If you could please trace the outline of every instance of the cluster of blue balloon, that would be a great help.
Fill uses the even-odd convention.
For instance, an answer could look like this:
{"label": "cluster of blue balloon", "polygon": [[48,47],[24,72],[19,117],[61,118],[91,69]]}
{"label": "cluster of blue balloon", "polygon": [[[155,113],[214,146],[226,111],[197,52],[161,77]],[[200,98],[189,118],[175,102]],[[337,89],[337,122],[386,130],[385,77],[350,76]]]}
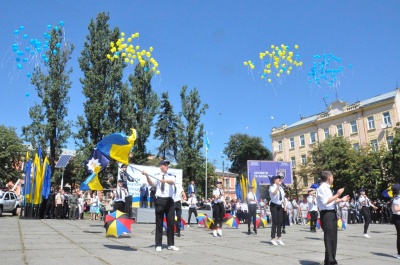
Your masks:
{"label": "cluster of blue balloon", "polygon": [[[345,67],[341,64],[341,58],[335,56],[331,53],[327,54],[319,55],[314,55],[314,60],[313,65],[311,69],[308,73],[308,82],[311,84],[321,85],[324,83],[330,87],[335,88],[339,85],[339,78],[343,71]],[[348,68],[352,68],[352,64],[348,64]]]}
{"label": "cluster of blue balloon", "polygon": [[[51,36],[49,32],[47,32],[43,33],[44,40],[42,41],[38,39],[30,39],[28,44],[24,42],[29,38],[27,34],[21,34],[25,31],[25,26],[20,26],[18,30],[14,30],[14,34],[16,37],[16,43],[12,44],[12,50],[16,57],[15,60],[17,69],[21,70],[24,68],[24,64],[34,64],[34,67],[40,65],[41,62],[39,58],[43,59],[43,62],[48,63],[49,59],[47,55],[47,51],[50,47]],[[64,22],[60,21],[56,26],[48,25],[47,28],[50,32],[53,29],[57,31],[64,26]],[[58,49],[62,46],[58,42],[54,48],[53,47],[52,54],[55,55],[58,53]],[[26,75],[29,79],[33,75],[28,71]],[[18,36],[22,35],[22,41]]]}

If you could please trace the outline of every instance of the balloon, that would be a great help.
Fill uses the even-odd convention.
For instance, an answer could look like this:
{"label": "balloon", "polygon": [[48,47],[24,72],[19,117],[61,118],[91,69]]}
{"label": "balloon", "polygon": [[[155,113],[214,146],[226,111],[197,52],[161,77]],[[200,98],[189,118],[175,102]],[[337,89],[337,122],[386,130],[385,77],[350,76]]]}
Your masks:
{"label": "balloon", "polygon": [[25,27],[21,25],[19,29],[22,30],[26,29],[25,28]]}
{"label": "balloon", "polygon": [[17,64],[17,68],[20,69],[22,69],[23,68],[21,64]]}
{"label": "balloon", "polygon": [[29,97],[31,95],[29,93],[25,93],[25,97]]}
{"label": "balloon", "polygon": [[53,50],[52,54],[53,52],[53,55],[55,55],[57,54],[57,50]]}
{"label": "balloon", "polygon": [[31,73],[28,72],[26,75],[29,79],[31,77]]}
{"label": "balloon", "polygon": [[64,22],[62,21],[60,21],[59,24],[62,28],[64,26]]}
{"label": "balloon", "polygon": [[14,30],[14,34],[17,35],[19,34],[19,30]]}

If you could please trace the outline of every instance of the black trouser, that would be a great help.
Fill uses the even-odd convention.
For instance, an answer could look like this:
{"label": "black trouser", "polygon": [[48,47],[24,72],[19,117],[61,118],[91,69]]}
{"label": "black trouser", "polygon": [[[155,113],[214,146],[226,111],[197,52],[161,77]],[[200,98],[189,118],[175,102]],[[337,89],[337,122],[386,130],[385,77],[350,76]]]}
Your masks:
{"label": "black trouser", "polygon": [[368,228],[371,221],[371,218],[370,207],[363,206],[361,211],[362,215],[364,218],[364,234],[367,234]]}
{"label": "black trouser", "polygon": [[46,216],[49,218],[55,218],[54,214],[55,206],[55,202],[53,201],[47,201],[46,208]]}
{"label": "black trouser", "polygon": [[125,202],[123,201],[115,201],[114,204],[113,209],[114,211],[118,210],[122,212],[125,212]]}
{"label": "black trouser", "polygon": [[253,228],[255,232],[256,230],[256,218],[257,204],[248,204],[248,211],[249,209],[248,216],[248,230],[250,231],[251,219],[252,217],[253,224]]}
{"label": "black trouser", "polygon": [[356,211],[354,210],[350,210],[349,213],[349,223],[351,224],[355,224],[356,222]]}
{"label": "black trouser", "polygon": [[271,234],[271,238],[275,238],[275,234],[277,234],[277,237],[280,238],[281,236],[282,225],[283,219],[283,210],[282,205],[279,205],[271,202],[270,207],[271,215],[272,219]]}
{"label": "black trouser", "polygon": [[56,218],[58,219],[62,218],[62,204],[57,204],[56,213]]}
{"label": "black trouser", "polygon": [[194,213],[196,221],[197,225],[198,224],[197,215],[198,217],[197,210],[194,206],[193,208],[189,208],[188,217],[188,224],[190,224],[191,217],[192,213]]}
{"label": "black trouser", "polygon": [[396,241],[397,247],[397,252],[399,256],[400,254],[400,215],[394,214],[393,213],[392,220],[395,226],[397,234],[397,243]]}
{"label": "black trouser", "polygon": [[168,246],[174,246],[174,202],[172,198],[164,198],[160,197],[156,199],[155,206],[156,228],[155,239],[155,243],[156,247],[160,246],[162,245],[163,227],[163,223],[164,215],[166,215],[167,225],[167,240]]}
{"label": "black trouser", "polygon": [[222,228],[222,224],[223,218],[225,214],[225,210],[223,202],[218,202],[220,203],[214,203],[213,208],[213,216],[214,220],[213,229],[217,229]]}
{"label": "black trouser", "polygon": [[143,208],[147,208],[147,196],[141,196],[140,199],[140,207]]}
{"label": "black trouser", "polygon": [[321,213],[321,226],[324,232],[325,255],[324,265],[331,264],[337,264],[336,258],[337,240],[337,229],[338,231],[337,222],[337,215],[335,210],[322,210]]}
{"label": "black trouser", "polygon": [[310,224],[310,230],[312,231],[316,231],[316,224],[318,217],[318,212],[316,211],[310,211],[310,217],[311,215]]}
{"label": "black trouser", "polygon": [[176,217],[175,223],[176,229],[177,234],[180,235],[181,225],[182,208],[181,201],[177,201],[175,202],[174,203],[174,209]]}

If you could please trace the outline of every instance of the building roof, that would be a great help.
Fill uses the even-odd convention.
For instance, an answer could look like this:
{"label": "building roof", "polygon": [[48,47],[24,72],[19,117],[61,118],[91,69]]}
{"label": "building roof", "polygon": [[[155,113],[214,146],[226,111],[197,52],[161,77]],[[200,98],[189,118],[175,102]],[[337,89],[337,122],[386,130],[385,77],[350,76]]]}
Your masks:
{"label": "building roof", "polygon": [[[355,102],[353,105],[359,104],[358,105],[358,107],[364,107],[379,103],[380,102],[388,100],[393,99],[395,98],[398,92],[397,88],[396,90],[373,97],[359,102]],[[315,121],[319,118],[321,114],[329,114],[329,112],[321,112],[323,113],[316,114],[302,119],[286,127],[286,129],[292,128],[305,124],[311,123]]]}

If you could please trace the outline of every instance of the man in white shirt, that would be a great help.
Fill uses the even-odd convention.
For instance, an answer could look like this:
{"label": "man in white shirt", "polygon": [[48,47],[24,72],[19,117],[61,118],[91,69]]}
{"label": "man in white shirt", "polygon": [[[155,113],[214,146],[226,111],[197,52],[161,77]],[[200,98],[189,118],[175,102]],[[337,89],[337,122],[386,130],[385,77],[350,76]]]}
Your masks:
{"label": "man in white shirt", "polygon": [[176,251],[180,250],[174,244],[174,203],[173,196],[175,192],[175,182],[176,176],[172,174],[167,173],[169,166],[170,162],[166,160],[161,160],[159,163],[160,173],[155,174],[155,176],[151,179],[149,175],[144,171],[141,173],[146,176],[148,184],[156,187],[156,199],[155,206],[156,224],[155,243],[156,247],[156,251],[162,251],[161,244],[162,246],[163,226],[163,222],[164,214],[166,215],[167,223],[167,236],[168,250],[172,250]]}
{"label": "man in white shirt", "polygon": [[251,224],[251,219],[253,222],[253,230],[255,234],[257,234],[256,223],[257,202],[257,198],[256,194],[254,194],[252,186],[249,186],[249,191],[247,195],[248,215],[248,233],[250,236],[251,232],[250,228]]}
{"label": "man in white shirt", "polygon": [[197,210],[197,199],[194,192],[192,192],[187,202],[188,202],[189,207],[188,216],[188,223],[187,225],[189,228],[190,224],[192,213],[194,214],[197,224],[198,224],[197,215],[198,217]]}
{"label": "man in white shirt", "polygon": [[318,217],[318,209],[316,199],[315,191],[314,190],[310,190],[308,191],[309,195],[307,199],[309,212],[310,212],[310,218],[311,216],[310,223],[310,231],[312,232],[316,232],[316,224]]}
{"label": "man in white shirt", "polygon": [[295,224],[299,224],[299,214],[300,208],[296,200],[298,199],[296,198],[295,197],[292,201],[293,209],[293,223]]}
{"label": "man in white shirt", "polygon": [[301,211],[301,220],[302,220],[301,224],[304,225],[308,222],[307,221],[306,218],[309,210],[307,201],[304,199],[303,199],[300,204],[299,207]]}
{"label": "man in white shirt", "polygon": [[350,205],[349,202],[340,202],[339,204],[339,208],[341,212],[341,216],[343,221],[347,225],[349,217],[348,219],[348,213]]}
{"label": "man in white shirt", "polygon": [[322,171],[320,177],[323,182],[317,190],[317,205],[320,210],[321,217],[320,217],[322,229],[323,229],[324,233],[325,257],[324,264],[338,264],[336,260],[337,238],[337,216],[335,208],[336,203],[339,203],[343,201],[348,201],[349,196],[344,196],[343,198],[339,198],[344,191],[344,188],[339,189],[334,196],[330,187],[334,179],[333,175],[331,171]]}

